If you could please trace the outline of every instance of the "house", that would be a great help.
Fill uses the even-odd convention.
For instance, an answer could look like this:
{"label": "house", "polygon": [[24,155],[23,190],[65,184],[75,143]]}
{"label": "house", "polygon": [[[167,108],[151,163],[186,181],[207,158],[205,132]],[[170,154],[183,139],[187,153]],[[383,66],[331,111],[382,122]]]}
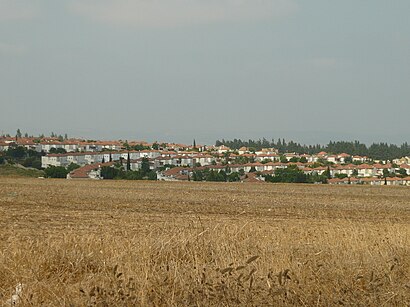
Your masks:
{"label": "house", "polygon": [[355,162],[364,163],[369,160],[368,159],[368,158],[364,156],[364,157],[356,155],[352,157],[352,161]]}
{"label": "house", "polygon": [[328,179],[328,184],[335,185],[339,185],[356,184],[362,184],[362,179],[354,177],[349,177],[345,178],[341,178],[343,179],[337,178]]}
{"label": "house", "polygon": [[341,163],[346,163],[346,160],[350,158],[352,156],[346,153],[342,153],[338,155],[337,154],[337,158],[340,162]]}
{"label": "house", "polygon": [[46,168],[52,166],[60,166],[65,167],[69,165],[67,158],[67,156],[63,154],[49,154],[49,155],[41,157],[42,165],[43,168]]}
{"label": "house", "polygon": [[241,155],[247,153],[249,153],[250,152],[248,147],[241,147],[240,149],[239,147],[238,153]]}
{"label": "house", "polygon": [[385,184],[385,180],[383,178],[375,177],[366,177],[361,179],[363,183],[363,184],[370,185],[383,185]]}
{"label": "house", "polygon": [[408,164],[402,164],[401,163],[400,168],[405,170],[407,175],[410,175],[410,165]]}
{"label": "house", "polygon": [[285,157],[287,161],[289,161],[293,158],[295,158],[299,159],[300,157],[300,155],[295,153],[285,153],[284,156]]}
{"label": "house", "polygon": [[328,155],[326,158],[327,161],[331,163],[335,163],[334,164],[338,162],[337,156],[335,155]]}
{"label": "house", "polygon": [[356,167],[358,174],[359,177],[373,177],[377,176],[377,170],[374,166],[366,164],[362,164],[357,166]]}
{"label": "house", "polygon": [[67,179],[103,179],[101,176],[101,167],[106,166],[111,166],[115,163],[113,162],[109,162],[105,163],[100,163],[87,165],[74,170],[67,175]]}
{"label": "house", "polygon": [[175,167],[169,169],[162,172],[157,173],[157,179],[163,181],[171,181],[188,180],[189,178],[189,170],[188,168],[180,167]]}
{"label": "house", "polygon": [[271,160],[273,162],[280,161],[280,157],[278,154],[274,153],[271,153],[267,154],[263,153],[258,155],[255,157],[255,160],[261,162],[265,160]]}
{"label": "house", "polygon": [[205,154],[201,154],[199,155],[193,156],[194,161],[193,161],[195,164],[198,163],[202,166],[210,165],[215,161],[215,157],[214,157],[210,155]]}
{"label": "house", "polygon": [[230,151],[230,148],[226,146],[222,145],[218,147],[217,148],[218,153],[222,154],[227,152]]}

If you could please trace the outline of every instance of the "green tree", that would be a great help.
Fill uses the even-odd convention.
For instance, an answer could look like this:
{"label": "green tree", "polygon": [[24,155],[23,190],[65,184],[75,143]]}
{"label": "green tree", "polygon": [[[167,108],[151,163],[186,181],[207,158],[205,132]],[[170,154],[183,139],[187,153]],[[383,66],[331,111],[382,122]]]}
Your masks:
{"label": "green tree", "polygon": [[306,157],[301,157],[299,160],[299,162],[303,163],[307,163],[308,161]]}
{"label": "green tree", "polygon": [[50,166],[44,170],[45,173],[45,177],[50,178],[66,178],[68,173],[68,171],[65,167],[59,166]]}
{"label": "green tree", "polygon": [[278,169],[276,170],[274,176],[268,175],[264,178],[268,182],[274,182],[295,183],[304,183],[308,182],[308,177],[300,170],[294,165],[291,165],[284,169]]}
{"label": "green tree", "polygon": [[36,168],[37,169],[41,169],[42,164],[40,159],[39,157],[31,156],[29,157],[27,157],[21,164],[26,167]]}
{"label": "green tree", "polygon": [[9,147],[7,151],[6,152],[6,156],[9,157],[17,159],[20,159],[26,156],[27,155],[27,151],[25,147],[21,146],[12,146],[14,147]]}
{"label": "green tree", "polygon": [[141,171],[143,175],[144,176],[150,172],[151,171],[150,168],[149,159],[145,157],[143,159],[142,157],[141,164]]}
{"label": "green tree", "polygon": [[236,182],[240,181],[240,176],[238,172],[231,172],[233,173],[229,174],[227,178],[229,182]]}
{"label": "green tree", "polygon": [[147,179],[150,180],[157,180],[157,176],[156,172],[152,171],[150,171],[147,175]]}
{"label": "green tree", "polygon": [[406,169],[402,168],[400,168],[398,172],[400,176],[405,177],[407,176],[407,172]]}
{"label": "green tree", "polygon": [[383,169],[383,178],[386,178],[391,176],[391,175],[388,169]]}
{"label": "green tree", "polygon": [[130,154],[128,151],[127,159],[126,170],[129,171],[131,170],[131,163],[130,158]]}
{"label": "green tree", "polygon": [[119,171],[117,168],[108,166],[102,166],[100,172],[102,178],[103,176],[103,179],[113,179],[118,176],[119,172]]}
{"label": "green tree", "polygon": [[69,172],[70,172],[76,169],[80,168],[80,165],[73,163],[69,163],[71,164],[67,166],[68,173]]}
{"label": "green tree", "polygon": [[204,179],[204,175],[202,171],[195,170],[194,172],[193,170],[192,179],[194,181],[203,181]]}
{"label": "green tree", "polygon": [[17,129],[16,136],[16,138],[21,138],[22,136],[21,130],[19,129]]}
{"label": "green tree", "polygon": [[280,162],[283,163],[288,163],[288,161],[285,156],[280,156]]}
{"label": "green tree", "polygon": [[63,154],[67,152],[64,148],[54,148],[54,147],[50,149],[49,152],[51,154]]}
{"label": "green tree", "polygon": [[341,179],[347,178],[348,177],[347,174],[335,174],[335,177]]}
{"label": "green tree", "polygon": [[332,178],[331,173],[330,167],[328,166],[326,170],[326,171],[323,172],[323,175],[327,177],[329,179],[331,179]]}
{"label": "green tree", "polygon": [[294,163],[300,162],[299,161],[299,159],[297,157],[293,157],[288,161]]}

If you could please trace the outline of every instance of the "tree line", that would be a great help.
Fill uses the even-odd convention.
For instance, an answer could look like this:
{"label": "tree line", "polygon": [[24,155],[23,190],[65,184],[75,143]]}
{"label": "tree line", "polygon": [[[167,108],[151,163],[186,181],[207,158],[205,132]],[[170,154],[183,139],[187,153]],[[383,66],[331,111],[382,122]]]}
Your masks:
{"label": "tree line", "polygon": [[369,146],[356,140],[357,141],[331,141],[325,145],[315,144],[317,145],[308,145],[302,144],[292,141],[286,141],[285,139],[281,139],[268,141],[267,139],[263,138],[264,139],[252,140],[243,140],[239,139],[227,140],[224,139],[215,141],[216,146],[224,145],[232,149],[237,150],[243,147],[247,147],[252,151],[257,151],[263,148],[276,148],[280,153],[291,152],[295,152],[301,154],[316,154],[323,151],[332,154],[346,153],[352,155],[366,156],[373,159],[380,160],[392,160],[406,156],[410,156],[410,145],[406,142],[401,145],[391,144],[381,142],[379,143],[374,143]]}

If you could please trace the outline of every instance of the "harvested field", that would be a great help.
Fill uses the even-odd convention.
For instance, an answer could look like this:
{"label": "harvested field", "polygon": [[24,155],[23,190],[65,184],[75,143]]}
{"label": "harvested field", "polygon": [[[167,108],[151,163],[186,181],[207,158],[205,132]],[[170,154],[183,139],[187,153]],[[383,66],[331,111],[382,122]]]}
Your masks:
{"label": "harvested field", "polygon": [[24,179],[0,177],[0,305],[10,299],[18,284],[22,283],[22,292],[15,298],[21,306],[135,306],[331,306],[410,306],[410,187],[396,187],[206,183],[179,183],[128,181],[91,181]]}

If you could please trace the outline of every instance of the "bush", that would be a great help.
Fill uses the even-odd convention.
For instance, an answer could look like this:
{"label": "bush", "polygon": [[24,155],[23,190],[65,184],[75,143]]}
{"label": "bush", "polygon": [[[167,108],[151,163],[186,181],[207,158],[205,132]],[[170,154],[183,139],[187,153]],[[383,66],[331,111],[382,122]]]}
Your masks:
{"label": "bush", "polygon": [[0,164],[4,164],[5,161],[4,157],[0,156]]}

